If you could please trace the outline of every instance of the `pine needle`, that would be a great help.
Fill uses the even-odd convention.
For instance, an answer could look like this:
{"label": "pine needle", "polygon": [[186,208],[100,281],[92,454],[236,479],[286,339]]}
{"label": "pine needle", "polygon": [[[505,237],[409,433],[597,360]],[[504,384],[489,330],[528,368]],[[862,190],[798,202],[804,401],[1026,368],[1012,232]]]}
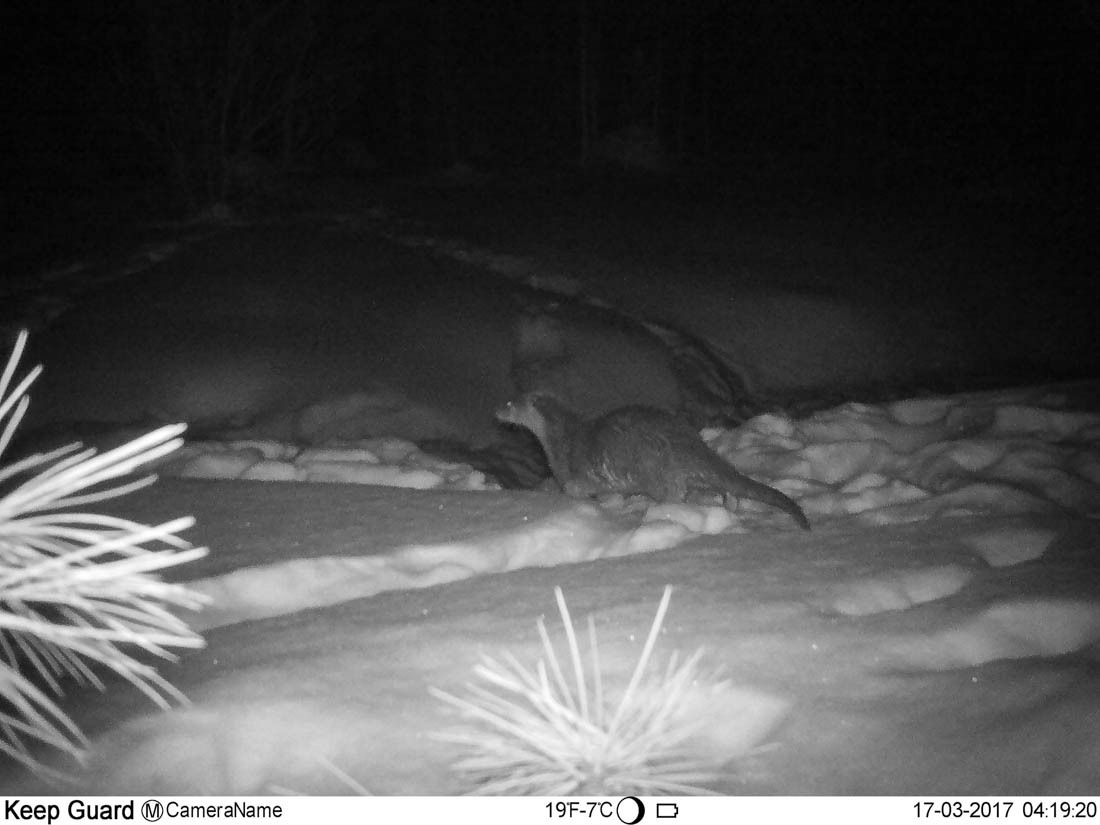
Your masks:
{"label": "pine needle", "polygon": [[[173,611],[201,609],[206,599],[182,585],[162,582],[157,573],[204,556],[207,548],[195,548],[175,534],[194,524],[190,516],[151,526],[93,512],[55,512],[123,495],[154,482],[153,475],[104,486],[172,452],[182,444],[183,425],[167,425],[103,454],[76,444],[28,457],[0,469],[0,482],[31,474],[0,499],[0,752],[46,778],[59,775],[40,762],[40,745],[61,751],[79,761],[87,742],[77,726],[53,699],[63,692],[62,678],[104,689],[94,669],[100,666],[128,681],[162,708],[186,699],[150,665],[131,655],[130,647],[153,657],[173,661],[172,649],[199,649],[205,642]],[[28,337],[25,331],[19,335],[0,381],[0,457],[8,446],[29,405],[27,390],[42,370],[38,366],[9,390]]]}
{"label": "pine needle", "polygon": [[466,698],[430,687],[433,696],[458,710],[466,725],[434,736],[439,740],[462,746],[464,754],[452,767],[474,793],[485,795],[521,795],[708,793],[700,784],[717,780],[714,770],[685,752],[685,744],[696,728],[678,713],[688,692],[707,679],[700,670],[701,650],[679,665],[674,654],[663,673],[646,677],[646,671],[672,595],[667,586],[631,680],[614,709],[607,708],[593,621],[588,619],[591,674],[585,673],[579,645],[561,589],[555,587],[555,596],[565,631],[573,679],[571,688],[542,619],[536,623],[544,655],[531,671],[508,652],[501,661],[485,655],[473,672],[484,684],[467,684]]}

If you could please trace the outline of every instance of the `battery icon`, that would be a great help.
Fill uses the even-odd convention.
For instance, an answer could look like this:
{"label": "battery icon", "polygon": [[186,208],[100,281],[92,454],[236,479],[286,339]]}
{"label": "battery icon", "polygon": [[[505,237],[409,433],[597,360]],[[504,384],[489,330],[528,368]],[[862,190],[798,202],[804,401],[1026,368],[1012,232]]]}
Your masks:
{"label": "battery icon", "polygon": [[662,803],[657,803],[655,814],[657,818],[676,818],[678,815],[678,807],[677,803],[666,802]]}

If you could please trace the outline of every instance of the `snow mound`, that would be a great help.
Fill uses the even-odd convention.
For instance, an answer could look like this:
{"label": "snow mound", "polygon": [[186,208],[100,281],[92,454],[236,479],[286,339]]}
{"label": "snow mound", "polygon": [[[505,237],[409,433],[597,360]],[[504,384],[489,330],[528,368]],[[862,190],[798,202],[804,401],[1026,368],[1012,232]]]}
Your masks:
{"label": "snow mound", "polygon": [[862,616],[888,611],[903,610],[919,604],[944,598],[961,590],[973,577],[973,572],[958,565],[943,565],[916,570],[896,571],[881,577],[872,577],[839,585],[831,588],[827,602],[823,606],[828,610],[847,616]]}
{"label": "snow mound", "polygon": [[[353,747],[357,740],[371,736],[376,723],[369,721],[355,703],[336,704],[297,697],[287,700],[266,700],[244,694],[236,698],[225,696],[206,702],[203,709],[185,708],[168,715],[140,717],[115,728],[99,739],[89,770],[111,774],[110,786],[150,794],[179,791],[194,794],[229,794],[248,789],[258,792],[349,794],[348,786],[338,784],[328,767],[335,756]],[[250,747],[236,746],[247,741]]]}
{"label": "snow mound", "polygon": [[1042,556],[1055,538],[1055,533],[1049,530],[1034,528],[1013,527],[993,529],[967,538],[963,541],[985,560],[991,567],[1007,567],[1033,560]]}
{"label": "snow mound", "polygon": [[[210,648],[188,659],[178,684],[194,704],[165,715],[143,712],[124,698],[85,700],[91,718],[113,720],[96,728],[82,787],[103,791],[196,793],[347,792],[333,765],[377,794],[467,791],[449,773],[454,753],[427,742],[446,717],[426,700],[426,685],[458,686],[487,643],[524,658],[533,643],[513,628],[540,604],[535,591],[571,578],[608,637],[606,664],[611,682],[625,682],[638,640],[612,614],[626,615],[642,584],[680,581],[691,593],[667,633],[701,640],[733,680],[728,691],[688,697],[709,725],[691,744],[692,754],[711,761],[734,760],[722,792],[975,792],[991,790],[1080,793],[1093,786],[1100,731],[1095,724],[1096,660],[1100,650],[1100,606],[1093,592],[1097,527],[1074,512],[1097,515],[1097,417],[1060,408],[1057,396],[1035,392],[874,405],[847,405],[800,421],[763,415],[736,431],[706,434],[741,470],[784,489],[808,508],[815,531],[805,534],[765,507],[650,506],[646,513],[546,494],[432,490],[380,495],[348,522],[332,525],[331,551],[318,526],[289,537],[257,566],[220,566],[227,572],[187,583],[213,602],[193,619]],[[445,477],[412,443],[390,438],[302,448],[267,440],[197,445],[174,469],[203,467],[242,478],[387,481],[394,469]],[[375,548],[370,530],[392,518],[411,526],[434,518],[429,541],[409,527]],[[1035,770],[1035,754],[1062,753],[1054,768]],[[277,507],[295,495],[275,483]],[[343,542],[362,532],[362,550]],[[302,538],[318,543],[303,555]]]}
{"label": "snow mound", "polygon": [[[1100,509],[1099,416],[1057,409],[1058,395],[1037,391],[897,402],[886,405],[847,404],[800,421],[769,414],[753,419],[737,430],[705,432],[712,446],[745,472],[788,493],[806,507],[817,530],[827,530],[830,518],[852,517],[872,525],[918,522],[952,515],[1095,512]],[[563,498],[563,509],[550,517],[487,533],[474,541],[408,546],[380,555],[298,559],[242,569],[196,582],[196,588],[215,600],[199,621],[203,629],[338,603],[390,590],[418,588],[527,567],[547,567],[673,548],[702,535],[745,533],[753,526],[792,531],[786,515],[747,501],[734,513],[723,508],[670,503],[650,506],[640,521],[623,506],[600,507]],[[428,456],[411,443],[397,438],[378,438],[306,448],[273,441],[202,442],[191,444],[163,469],[166,474],[187,477],[354,483],[423,489],[490,490],[497,486],[476,469]],[[853,617],[900,610],[955,594],[970,581],[972,570],[950,564],[873,576],[831,586],[818,604],[827,611]],[[976,560],[993,567],[1012,566],[1041,557],[1054,539],[1053,533],[1031,526],[996,527],[961,539]]]}
{"label": "snow mound", "polygon": [[1100,642],[1100,603],[1071,599],[1040,598],[1018,600],[1006,599],[991,606],[965,621],[936,633],[896,639],[887,655],[896,666],[929,670],[947,670],[981,665],[1000,660],[1055,656],[1090,649],[1092,658],[1096,659]]}
{"label": "snow mound", "polygon": [[211,605],[190,622],[194,629],[201,630],[322,607],[389,591],[428,587],[469,578],[531,567],[547,567],[654,551],[676,546],[691,533],[683,526],[665,521],[650,523],[625,531],[595,505],[578,504],[546,518],[471,541],[407,546],[383,555],[338,556],[292,560],[236,570],[227,574],[189,582],[190,588],[211,598]]}
{"label": "snow mound", "polygon": [[693,534],[714,535],[726,532],[745,532],[746,528],[740,525],[733,514],[726,507],[706,506],[698,506],[686,504],[673,504],[659,504],[648,508],[644,517],[647,522],[667,521],[681,525]]}
{"label": "snow mound", "polygon": [[[881,405],[850,403],[797,421],[780,414],[760,415],[734,430],[704,430],[703,435],[711,446],[744,473],[772,485],[798,501],[818,526],[830,517],[856,516],[868,523],[880,525],[986,513],[1100,513],[1100,415],[1063,409],[1066,400],[1056,392],[1039,389],[903,401]],[[294,428],[308,434],[309,449],[261,436],[263,428],[228,441],[192,442],[162,466],[167,476],[372,484],[400,487],[474,490],[499,489],[499,485],[468,465],[443,460],[421,452],[407,432],[435,432],[441,419],[401,398],[358,393],[298,411]],[[763,505],[746,501],[735,515],[714,507],[659,505],[650,508],[645,519],[674,521],[693,534],[714,534],[786,522]],[[1009,553],[1010,559],[1034,551],[1034,542]],[[412,422],[402,426],[397,419],[411,415]]]}
{"label": "snow mound", "polygon": [[709,444],[743,472],[775,486],[797,500],[810,517],[853,514],[872,524],[904,523],[948,516],[1003,513],[1076,511],[1090,516],[1100,512],[1100,415],[1063,409],[1067,401],[1058,393],[1037,389],[902,401],[883,405],[851,403],[796,421],[778,414],[761,415],[734,431],[704,431]]}
{"label": "snow mound", "polygon": [[170,477],[272,481],[331,482],[425,489],[481,490],[500,489],[498,485],[470,466],[440,459],[424,453],[415,444],[398,438],[382,437],[348,442],[333,441],[322,447],[302,447],[290,443],[264,440],[212,441],[191,442],[158,467],[160,474]]}

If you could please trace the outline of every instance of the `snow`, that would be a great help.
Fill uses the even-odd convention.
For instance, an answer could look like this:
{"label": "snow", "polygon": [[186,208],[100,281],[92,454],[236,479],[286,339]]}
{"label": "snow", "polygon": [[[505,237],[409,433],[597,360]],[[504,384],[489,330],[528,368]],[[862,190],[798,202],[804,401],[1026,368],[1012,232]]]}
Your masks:
{"label": "snow", "polygon": [[[777,415],[760,416],[736,430],[710,433],[710,444],[737,467],[758,476],[795,497],[819,527],[835,518],[881,525],[972,515],[1058,512],[1060,508],[1100,514],[1100,491],[1089,479],[1100,465],[1100,449],[1068,449],[1063,443],[1097,442],[1100,415],[1058,412],[1067,399],[1039,389],[1029,407],[1018,396],[1011,416],[1000,416],[996,393],[884,405],[851,404],[794,422]],[[746,502],[736,515],[721,507],[661,504],[647,507],[640,525],[621,527],[592,505],[578,504],[544,519],[472,541],[405,547],[382,556],[299,559],[240,570],[194,583],[196,589],[213,598],[215,607],[197,620],[202,629],[328,605],[389,590],[431,586],[472,576],[670,549],[701,535],[723,535],[768,527],[784,529],[786,516],[768,512],[755,502]],[[398,440],[375,439],[350,446],[296,450],[292,445],[190,445],[182,457],[166,463],[160,471],[168,476],[339,482],[417,488],[492,489],[479,471],[439,461]],[[848,616],[901,609],[955,594],[971,580],[970,571],[950,565],[865,580],[841,589],[830,608]],[[1054,536],[1047,531],[1021,528],[992,530],[968,538],[966,544],[990,566],[1003,567],[1041,557]]]}
{"label": "snow", "polygon": [[[786,515],[746,500],[733,513],[718,507],[574,501],[555,493],[503,491],[472,467],[436,458],[415,446],[419,438],[474,433],[479,405],[495,404],[499,375],[469,388],[455,365],[479,361],[475,351],[456,356],[437,396],[415,394],[410,386],[348,378],[362,353],[339,355],[322,347],[330,373],[323,378],[281,361],[296,391],[279,395],[244,354],[230,348],[208,368],[243,390],[230,404],[215,391],[213,409],[246,413],[221,439],[201,434],[158,468],[162,481],[104,509],[153,522],[186,512],[198,519],[190,540],[211,547],[210,556],[177,573],[214,602],[190,622],[207,638],[207,647],[162,670],[191,703],[162,714],[122,684],[69,692],[64,705],[92,740],[86,766],[60,765],[74,774],[65,792],[153,794],[347,793],[343,773],[374,794],[444,794],[468,792],[451,768],[462,749],[432,737],[457,719],[428,689],[462,694],[481,655],[508,653],[529,665],[542,648],[534,622],[544,614],[552,637],[561,641],[552,588],[562,586],[576,624],[593,616],[609,700],[625,688],[663,586],[673,585],[672,605],[658,643],[658,664],[699,647],[722,680],[683,696],[680,719],[701,724],[691,750],[719,775],[709,787],[721,793],[1095,794],[1100,760],[1100,594],[1097,590],[1100,499],[1100,416],[1079,387],[1057,385],[881,403],[848,403],[799,419],[767,413],[732,431],[707,430],[707,442],[744,472],[789,494],[806,510],[814,531],[804,534]],[[119,407],[138,414],[156,398],[181,398],[184,378],[200,396],[206,364],[182,345],[171,366],[159,365],[171,392],[155,394],[146,374],[95,375],[103,385],[123,384]],[[438,318],[431,307],[399,317],[378,333],[383,359],[411,351],[399,327],[423,328]],[[249,322],[281,353],[295,350],[293,335],[265,326],[291,309],[274,299]],[[7,793],[54,792],[34,778],[8,770],[0,782]],[[65,394],[54,384],[50,410],[65,409]],[[74,352],[72,340],[59,335],[53,351]],[[203,339],[202,353],[217,353],[219,344]],[[118,338],[134,348],[132,327]]]}
{"label": "snow", "polygon": [[[447,768],[454,749],[426,737],[449,717],[425,692],[430,685],[457,691],[482,650],[511,650],[521,659],[532,652],[534,618],[547,609],[551,582],[564,581],[575,614],[596,616],[605,661],[630,660],[659,582],[674,581],[675,594],[663,648],[700,642],[730,678],[703,698],[684,698],[684,718],[709,719],[692,750],[722,770],[721,791],[1090,793],[1096,780],[1088,765],[1100,742],[1093,661],[1100,642],[1100,602],[1085,574],[1095,577],[1097,524],[1067,513],[1100,513],[1095,438],[1100,416],[1067,409],[1068,397],[1046,388],[881,405],[851,404],[796,421],[768,414],[732,431],[707,431],[712,445],[745,470],[797,497],[815,528],[805,537],[784,516],[748,501],[734,514],[714,506],[575,503],[556,494],[499,492],[474,470],[434,459],[401,439],[370,439],[307,449],[270,441],[194,442],[159,468],[168,500],[190,501],[220,571],[189,581],[214,603],[193,620],[210,645],[171,673],[193,704],[164,715],[127,699],[124,687],[74,697],[68,705],[93,734],[92,759],[79,787],[113,793],[347,792],[336,778],[341,770],[375,793],[449,793],[463,791]],[[266,545],[261,562],[245,548],[234,561],[235,530],[211,505],[218,498],[250,510],[239,490],[310,516],[313,526],[248,523]],[[986,738],[984,759],[960,772],[957,736],[944,723],[915,725],[914,714],[931,709]],[[444,510],[467,529],[451,539],[418,535]],[[333,495],[294,505],[302,483],[334,481]],[[363,530],[355,546],[339,548],[333,537],[351,520]],[[1073,717],[1074,735],[1040,732],[1036,718],[1058,725]],[[1053,768],[1029,750],[1055,747],[1063,754]],[[933,754],[949,745],[956,755],[937,770]],[[356,508],[353,484],[377,491]],[[138,512],[156,511],[136,496],[127,505]],[[385,529],[404,510],[408,523]]]}
{"label": "snow", "polygon": [[268,481],[297,481],[371,484],[419,489],[494,489],[500,487],[472,467],[443,460],[426,454],[411,442],[394,438],[375,438],[349,442],[332,442],[322,447],[303,447],[294,444],[255,439],[221,442],[193,441],[159,465],[160,473],[187,478],[232,478]]}

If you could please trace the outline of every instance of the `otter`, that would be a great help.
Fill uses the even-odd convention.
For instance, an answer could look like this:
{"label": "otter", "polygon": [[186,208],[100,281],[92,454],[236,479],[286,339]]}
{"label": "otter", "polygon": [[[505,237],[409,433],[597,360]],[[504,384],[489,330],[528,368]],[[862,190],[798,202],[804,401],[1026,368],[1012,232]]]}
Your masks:
{"label": "otter", "polygon": [[685,502],[719,494],[728,508],[730,499],[749,498],[784,510],[805,530],[811,529],[803,510],[791,499],[775,489],[744,476],[709,447],[686,421],[667,411],[647,406],[625,406],[587,421],[546,392],[530,392],[496,410],[496,420],[528,429],[541,444],[554,478],[568,496],[587,498],[600,494],[644,495],[657,502]]}

